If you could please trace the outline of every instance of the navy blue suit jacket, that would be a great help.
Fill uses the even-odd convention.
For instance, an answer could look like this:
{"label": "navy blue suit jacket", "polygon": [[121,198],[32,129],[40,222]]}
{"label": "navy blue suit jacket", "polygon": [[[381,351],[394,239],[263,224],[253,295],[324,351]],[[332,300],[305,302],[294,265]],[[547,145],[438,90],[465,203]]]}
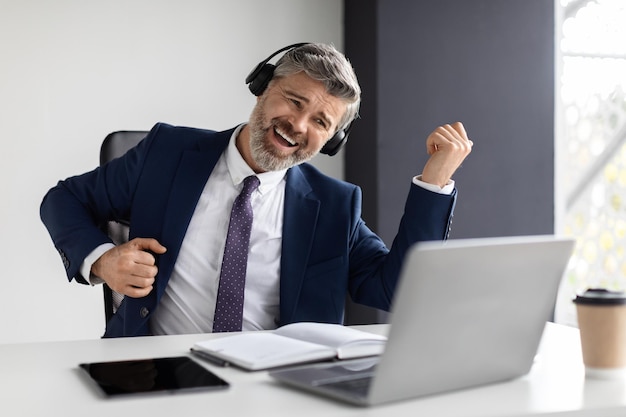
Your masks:
{"label": "navy blue suit jacket", "polygon": [[[124,156],[85,174],[64,180],[48,192],[41,205],[41,216],[64,263],[69,280],[87,283],[78,270],[84,258],[99,245],[111,241],[99,226],[112,219],[130,219],[130,237],[153,237],[169,249],[159,257],[155,289],[145,298],[125,298],[118,311],[107,325],[105,337],[149,335],[149,318],[156,309],[170,277],[195,206],[214,166],[227,145],[234,130],[219,132],[157,124],[143,141]],[[403,216],[395,239],[390,250],[365,224],[361,217],[361,190],[357,186],[328,177],[309,164],[303,164],[287,170],[281,262],[279,325],[301,321],[342,323],[346,293],[356,302],[384,310],[390,308],[405,252],[414,242],[425,240],[441,240],[447,238],[457,190],[450,196],[433,193],[411,184]]]}

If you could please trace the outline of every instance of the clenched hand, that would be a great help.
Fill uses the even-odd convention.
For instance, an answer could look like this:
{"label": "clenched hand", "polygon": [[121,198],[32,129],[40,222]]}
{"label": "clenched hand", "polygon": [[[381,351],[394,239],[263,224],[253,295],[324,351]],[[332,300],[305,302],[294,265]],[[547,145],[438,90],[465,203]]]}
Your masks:
{"label": "clenched hand", "polygon": [[468,137],[462,122],[457,122],[437,127],[428,137],[426,141],[427,151],[430,157],[425,166],[423,171],[421,180],[442,187],[447,184],[456,170],[471,151],[473,143]]}
{"label": "clenched hand", "polygon": [[152,290],[156,275],[158,271],[155,257],[148,250],[156,254],[162,254],[166,252],[166,248],[155,239],[149,238],[136,238],[128,242],[113,248],[103,254],[92,266],[91,272],[105,281],[112,290],[127,296],[135,298],[143,297],[149,294]]}

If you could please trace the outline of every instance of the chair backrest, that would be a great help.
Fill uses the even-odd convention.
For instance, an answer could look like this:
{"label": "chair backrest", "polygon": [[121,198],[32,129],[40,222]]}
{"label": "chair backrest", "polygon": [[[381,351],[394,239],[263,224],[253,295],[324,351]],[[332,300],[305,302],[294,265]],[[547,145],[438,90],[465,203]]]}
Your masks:
{"label": "chair backrest", "polygon": [[[147,135],[148,131],[115,131],[106,136],[101,146],[100,153],[100,166],[104,165],[110,161],[125,154],[128,150],[136,145]],[[119,219],[115,221],[110,221],[105,225],[105,230],[116,245],[123,243],[128,241],[129,224],[129,219]],[[105,317],[107,323],[116,311],[123,299],[123,295],[113,291],[105,284],[103,284]]]}

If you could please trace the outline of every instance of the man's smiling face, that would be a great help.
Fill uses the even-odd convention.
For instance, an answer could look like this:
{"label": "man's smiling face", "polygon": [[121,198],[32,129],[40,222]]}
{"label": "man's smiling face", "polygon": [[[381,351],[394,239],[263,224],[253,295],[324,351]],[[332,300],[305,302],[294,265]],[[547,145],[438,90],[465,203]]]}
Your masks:
{"label": "man's smiling face", "polygon": [[272,171],[285,169],[309,160],[318,153],[331,136],[337,131],[339,122],[347,108],[344,101],[327,93],[323,84],[301,72],[296,74],[273,80],[263,94],[259,96],[248,125],[250,138],[249,147],[244,144],[238,144],[240,151],[250,166],[257,172]]}

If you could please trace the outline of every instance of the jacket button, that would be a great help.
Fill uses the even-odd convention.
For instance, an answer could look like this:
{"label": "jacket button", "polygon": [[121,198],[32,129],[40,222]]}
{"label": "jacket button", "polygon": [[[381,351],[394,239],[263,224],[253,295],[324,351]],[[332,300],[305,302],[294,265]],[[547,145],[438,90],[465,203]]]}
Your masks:
{"label": "jacket button", "polygon": [[148,316],[149,315],[149,311],[148,308],[144,307],[142,307],[140,311],[140,314],[141,318],[144,318]]}
{"label": "jacket button", "polygon": [[61,256],[64,267],[67,271],[68,268],[69,270],[70,264],[69,260],[65,254],[62,250],[57,248],[57,250],[60,255]]}

